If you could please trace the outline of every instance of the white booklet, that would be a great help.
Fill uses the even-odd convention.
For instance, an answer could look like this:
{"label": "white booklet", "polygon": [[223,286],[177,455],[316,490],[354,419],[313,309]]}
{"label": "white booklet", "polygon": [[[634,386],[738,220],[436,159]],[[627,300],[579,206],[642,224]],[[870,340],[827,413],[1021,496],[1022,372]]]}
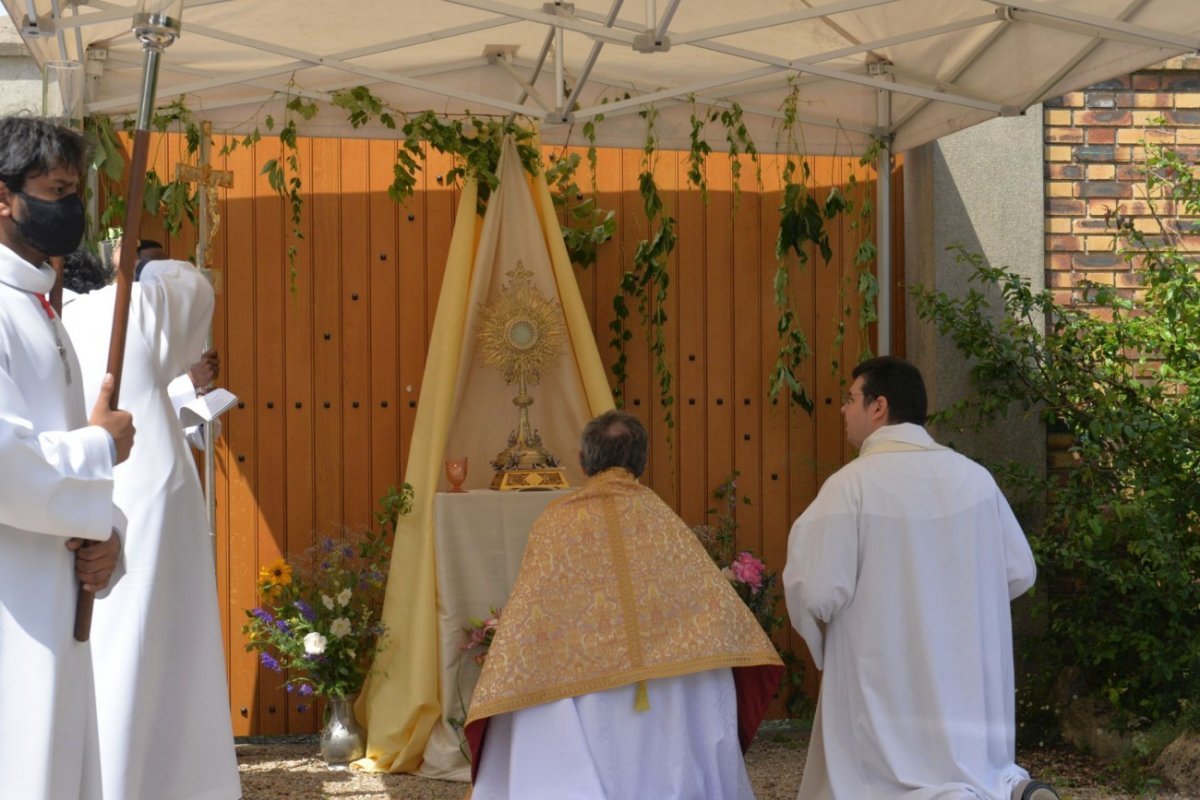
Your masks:
{"label": "white booklet", "polygon": [[183,427],[189,427],[210,422],[219,417],[235,405],[238,401],[238,397],[225,389],[217,387],[183,405],[180,409],[179,416]]}

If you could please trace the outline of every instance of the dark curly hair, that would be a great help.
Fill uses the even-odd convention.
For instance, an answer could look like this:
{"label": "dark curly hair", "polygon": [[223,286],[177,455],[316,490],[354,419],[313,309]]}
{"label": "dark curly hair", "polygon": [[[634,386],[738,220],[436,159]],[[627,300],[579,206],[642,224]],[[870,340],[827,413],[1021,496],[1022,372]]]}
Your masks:
{"label": "dark curly hair", "polygon": [[97,255],[81,247],[64,258],[64,287],[78,294],[84,294],[104,287],[110,284],[114,275],[113,270]]}
{"label": "dark curly hair", "polygon": [[71,130],[40,119],[18,116],[0,117],[0,179],[12,192],[21,192],[26,178],[63,166],[70,168],[79,176],[84,174],[91,147],[83,136]]}

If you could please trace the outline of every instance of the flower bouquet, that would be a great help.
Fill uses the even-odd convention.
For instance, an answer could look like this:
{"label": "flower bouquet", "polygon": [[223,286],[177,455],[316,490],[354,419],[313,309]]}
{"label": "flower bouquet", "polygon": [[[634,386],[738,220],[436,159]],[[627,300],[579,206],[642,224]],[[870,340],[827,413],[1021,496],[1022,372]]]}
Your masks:
{"label": "flower bouquet", "polygon": [[261,605],[248,611],[243,631],[248,637],[247,650],[258,650],[262,665],[277,672],[287,671],[286,688],[304,697],[314,696],[348,698],[358,693],[387,632],[380,618],[396,517],[411,510],[412,488],[406,483],[399,492],[393,488],[381,503],[384,510],[377,515],[381,530],[350,533],[340,538],[324,537],[298,557],[278,560],[260,570],[258,587]]}
{"label": "flower bouquet", "polygon": [[784,618],[777,612],[780,598],[777,573],[767,569],[763,561],[748,550],[736,551],[735,543],[737,527],[736,510],[739,503],[749,505],[749,498],[743,497],[739,500],[737,492],[737,474],[736,470],[712,492],[713,498],[722,504],[723,508],[710,508],[707,513],[715,520],[710,524],[697,525],[693,529],[702,544],[769,636],[773,636],[783,624]]}

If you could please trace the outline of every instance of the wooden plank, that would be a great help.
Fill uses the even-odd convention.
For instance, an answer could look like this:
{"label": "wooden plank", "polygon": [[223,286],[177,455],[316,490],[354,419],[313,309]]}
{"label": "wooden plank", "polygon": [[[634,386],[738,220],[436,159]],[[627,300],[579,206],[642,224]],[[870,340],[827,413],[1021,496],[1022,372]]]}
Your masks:
{"label": "wooden plank", "polygon": [[343,524],[350,529],[359,529],[368,525],[373,502],[370,497],[370,392],[371,340],[369,251],[368,148],[366,141],[345,139],[340,142],[341,174],[341,247],[342,282],[340,300],[342,307],[342,334],[341,341],[343,426],[342,430],[343,492]]}
{"label": "wooden plank", "polygon": [[[152,171],[163,181],[169,181],[173,176],[172,142],[169,135],[152,133],[146,171]],[[170,257],[180,257],[171,254],[171,243],[166,233],[161,214],[156,210],[154,214],[143,214],[141,230],[137,232],[137,238],[157,241],[164,245]]]}
{"label": "wooden plank", "polygon": [[[255,471],[255,497],[258,509],[257,543],[259,563],[266,564],[286,553],[285,472],[278,467],[287,459],[284,447],[283,310],[285,259],[285,224],[289,239],[291,225],[284,202],[270,186],[266,175],[259,175],[255,182],[254,248],[255,348],[255,403],[246,407],[254,409],[256,420],[256,437],[253,457],[247,459],[247,467]],[[280,684],[280,676],[263,667],[260,671],[258,698],[259,732],[269,734],[287,732],[286,715],[288,699]],[[257,163],[285,156],[279,140],[266,139],[254,146]]]}
{"label": "wooden plank", "polygon": [[600,355],[605,368],[610,387],[616,387],[616,379],[612,369],[618,355],[611,344],[614,335],[610,328],[615,316],[613,301],[618,292],[624,260],[623,230],[627,223],[622,212],[623,182],[621,151],[605,147],[597,152],[597,180],[599,203],[601,207],[615,209],[620,220],[615,236],[598,251],[595,269],[595,305],[592,320]]}
{"label": "wooden plank", "polygon": [[712,300],[706,305],[706,350],[705,354],[708,456],[707,463],[706,488],[709,492],[727,479],[734,469],[733,446],[732,380],[733,338],[733,279],[731,222],[732,208],[732,175],[727,159],[715,156],[708,163],[709,204],[705,210],[705,272],[708,297]]}
{"label": "wooden plank", "polygon": [[[311,139],[299,139],[298,144],[304,203],[302,229],[304,238],[294,243],[297,248],[294,281],[290,269],[284,260],[277,265],[275,281],[283,284],[283,347],[285,450],[287,552],[294,554],[301,553],[313,544],[315,513],[314,498],[315,490],[314,465],[317,459],[314,440],[313,343],[314,266],[312,256],[313,223],[312,204],[313,145]],[[287,705],[287,728],[289,733],[315,732],[320,725],[310,704],[291,696]],[[291,231],[291,222],[285,222],[287,232]]]}
{"label": "wooden plank", "polygon": [[750,500],[749,505],[740,505],[737,514],[739,524],[736,540],[738,549],[748,549],[762,556],[761,498],[762,482],[761,415],[764,402],[761,393],[761,343],[763,338],[760,299],[764,268],[760,255],[760,212],[761,198],[757,185],[755,164],[744,155],[739,183],[742,192],[733,212],[733,293],[733,323],[732,337],[734,356],[731,366],[733,377],[732,400],[734,463],[739,474],[738,493]]}
{"label": "wooden plank", "polygon": [[[223,646],[227,685],[232,683],[232,654],[235,637],[240,636],[240,623],[233,625],[230,604],[230,572],[231,562],[228,506],[230,469],[226,435],[222,435],[215,441],[213,450],[215,505],[215,566],[219,614],[223,632]],[[213,242],[211,264],[217,289],[212,324],[213,344],[221,354],[226,353],[228,340],[226,307],[229,295],[223,278],[227,273],[227,226],[218,226]],[[213,146],[213,165],[223,169],[228,169],[228,158],[219,154],[225,146],[228,137],[217,136]],[[227,189],[218,189],[220,217],[225,220],[230,205]],[[227,364],[217,383],[222,386],[230,385]],[[239,715],[234,718],[235,728],[240,720]],[[242,648],[237,647],[240,656]]]}
{"label": "wooden plank", "polygon": [[450,156],[428,149],[426,156],[426,170],[428,177],[426,184],[426,263],[426,291],[425,318],[427,337],[432,331],[457,210],[457,199],[445,176],[454,164]]}
{"label": "wooden plank", "polygon": [[[679,469],[679,513],[688,524],[696,525],[706,521],[709,498],[706,470],[707,454],[705,387],[705,323],[707,298],[705,288],[705,239],[688,233],[702,230],[705,210],[698,190],[678,191],[678,278],[672,288],[679,300],[679,354],[677,372],[677,420],[676,447]],[[681,184],[686,180],[687,154],[679,153],[676,157]]]}
{"label": "wooden plank", "polygon": [[[235,636],[236,646],[231,645],[230,693],[235,735],[257,734],[262,730],[257,706],[258,660],[253,653],[244,652],[245,637],[240,633],[246,610],[258,605],[256,582],[258,570],[256,479],[254,464],[256,428],[255,406],[256,388],[254,354],[255,293],[254,276],[244,244],[254,240],[254,182],[245,177],[227,192],[225,298],[229,325],[222,365],[227,387],[241,399],[237,408],[226,414],[223,436],[228,485],[225,520],[229,544],[229,575],[228,630]],[[241,176],[254,175],[256,162],[253,151],[239,148],[228,158],[228,166]]]}
{"label": "wooden plank", "polygon": [[[816,260],[820,257],[811,244],[805,247],[806,261],[802,263],[793,255],[791,259],[790,280],[795,317],[812,353],[798,369],[798,378],[816,404],[825,404],[829,398],[817,398],[816,378],[818,358],[814,350],[816,343],[817,274],[821,266]],[[807,506],[815,496],[817,491],[816,446],[817,418],[815,409],[809,412],[794,404],[790,404],[789,409],[792,458],[789,463],[789,517],[796,518]],[[807,159],[810,171],[815,169],[815,159]]]}
{"label": "wooden plank", "polygon": [[340,148],[337,140],[316,138],[313,142],[312,199],[312,256],[315,267],[312,280],[314,299],[313,331],[314,414],[315,418],[314,451],[317,455],[315,467],[315,528],[320,533],[335,534],[343,524],[342,422],[343,418],[341,357],[342,353],[341,287],[340,166]]}
{"label": "wooden plank", "polygon": [[399,337],[397,319],[397,205],[387,194],[396,157],[396,142],[374,140],[369,143],[368,210],[369,232],[369,333],[371,340],[369,380],[370,384],[370,455],[369,510],[373,513],[388,487],[400,485],[399,458],[398,347]]}
{"label": "wooden plank", "polygon": [[[678,285],[679,267],[679,255],[677,245],[667,261],[667,301],[660,306],[666,317],[664,329],[665,361],[671,377],[668,393],[662,392],[662,378],[657,372],[654,356],[649,354],[646,368],[652,414],[648,409],[650,428],[650,483],[662,499],[675,509],[679,508],[678,454],[679,384],[679,326],[680,318]],[[673,153],[668,152],[660,155],[655,165],[654,172],[663,206],[662,218],[675,218],[678,212],[678,165]],[[671,399],[669,410],[663,401],[669,392]],[[678,237],[678,221],[676,217],[674,231]],[[651,308],[653,313],[660,308],[656,302]],[[670,414],[670,425],[667,419],[668,409]]]}
{"label": "wooden plank", "polygon": [[[762,441],[761,448],[762,482],[760,507],[762,531],[762,557],[768,569],[780,575],[786,563],[788,535],[791,522],[788,505],[790,466],[788,399],[786,395],[776,405],[768,401],[769,373],[779,351],[779,341],[776,331],[778,311],[774,301],[775,247],[779,229],[782,188],[779,157],[764,157],[759,229],[761,276],[759,296],[762,324],[760,342],[762,360],[757,396],[760,402]],[[790,634],[791,627],[781,595],[776,611],[785,621],[773,638],[779,648],[794,650]],[[786,717],[785,700],[789,689],[786,685],[767,713],[772,717]]]}
{"label": "wooden plank", "polygon": [[[625,322],[632,335],[625,348],[626,361],[625,365],[624,408],[637,416],[651,431],[656,419],[661,419],[661,410],[655,406],[651,390],[651,365],[647,335],[648,327],[642,323],[637,300],[632,297],[626,297],[629,314]],[[640,242],[649,235],[643,202],[638,188],[642,157],[641,151],[623,150],[620,155],[622,189],[620,214],[625,223],[620,232],[622,247],[622,271],[635,270],[634,255]],[[643,483],[649,483],[654,470],[649,470],[642,477]]]}
{"label": "wooden plank", "polygon": [[[835,374],[831,364],[840,359],[837,329],[840,316],[840,272],[841,242],[840,227],[826,226],[833,254],[828,263],[816,252],[811,262],[815,275],[815,318],[816,328],[813,350],[815,364],[816,440],[817,482],[820,484],[842,464],[843,429],[840,418],[841,374]],[[823,206],[830,190],[841,185],[840,165],[836,159],[820,159],[813,169],[815,199]]]}
{"label": "wooden plank", "polygon": [[400,429],[399,471],[402,477],[407,469],[407,455],[414,428],[427,348],[426,320],[427,277],[426,273],[427,193],[424,188],[429,171],[423,169],[417,176],[417,191],[399,208],[400,220],[397,232],[397,294],[395,300],[398,318]]}
{"label": "wooden plank", "polygon": [[[197,235],[197,226],[184,214],[181,223],[180,232],[175,238],[172,258],[177,258],[195,263]],[[187,151],[187,141],[185,136],[173,135],[169,137],[174,143],[174,157],[171,163],[167,179],[174,179],[178,163],[196,163],[198,159],[198,153],[190,156]],[[198,192],[201,188],[195,184],[189,184],[191,192]],[[212,159],[210,154],[210,164]]]}
{"label": "wooden plank", "polygon": [[785,393],[777,404],[771,404],[767,398],[769,386],[769,372],[779,352],[779,341],[776,331],[778,312],[774,299],[775,245],[779,229],[782,184],[776,157],[771,157],[764,165],[764,183],[759,221],[761,279],[759,293],[762,323],[760,340],[761,358],[757,396],[761,410],[761,447],[762,481],[761,497],[762,555],[769,569],[781,571],[786,561],[787,536],[792,521],[788,504],[788,488],[790,483],[788,398]]}
{"label": "wooden plank", "polygon": [[[873,210],[877,208],[875,194],[876,183],[873,169],[859,165],[857,159],[843,159],[842,168],[847,186],[846,193],[855,201],[854,211],[842,214],[841,225],[842,247],[841,261],[844,292],[844,310],[845,334],[841,356],[841,374],[846,388],[852,383],[851,375],[854,368],[868,352],[875,353],[874,326],[865,331],[861,326],[861,300],[858,289],[861,267],[856,262],[859,247],[865,239],[874,239],[874,215],[863,217],[860,212],[864,203],[870,203]],[[843,464],[852,459],[856,451],[843,436]],[[876,264],[873,260],[867,267],[872,272],[876,272]],[[850,184],[850,176],[855,177],[856,185],[852,188]]]}
{"label": "wooden plank", "polygon": [[[580,147],[565,148],[560,157],[578,155],[580,159],[575,175],[575,181],[581,191],[572,202],[579,202],[593,199],[591,170],[586,157],[586,148]],[[596,303],[596,270],[594,265],[585,268],[574,264],[573,269],[585,309],[594,310]],[[572,226],[580,225],[571,219]],[[565,213],[560,213],[560,217],[565,218]],[[593,314],[590,319],[596,319]]]}

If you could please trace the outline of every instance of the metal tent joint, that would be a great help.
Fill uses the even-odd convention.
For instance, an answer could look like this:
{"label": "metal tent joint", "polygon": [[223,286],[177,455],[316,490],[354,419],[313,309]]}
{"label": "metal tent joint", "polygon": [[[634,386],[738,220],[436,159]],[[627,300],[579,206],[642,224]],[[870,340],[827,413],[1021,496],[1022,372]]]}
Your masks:
{"label": "metal tent joint", "polygon": [[665,35],[659,36],[656,30],[652,29],[648,29],[643,33],[635,35],[632,45],[634,51],[646,53],[663,52],[670,50],[671,44],[670,37]]}

